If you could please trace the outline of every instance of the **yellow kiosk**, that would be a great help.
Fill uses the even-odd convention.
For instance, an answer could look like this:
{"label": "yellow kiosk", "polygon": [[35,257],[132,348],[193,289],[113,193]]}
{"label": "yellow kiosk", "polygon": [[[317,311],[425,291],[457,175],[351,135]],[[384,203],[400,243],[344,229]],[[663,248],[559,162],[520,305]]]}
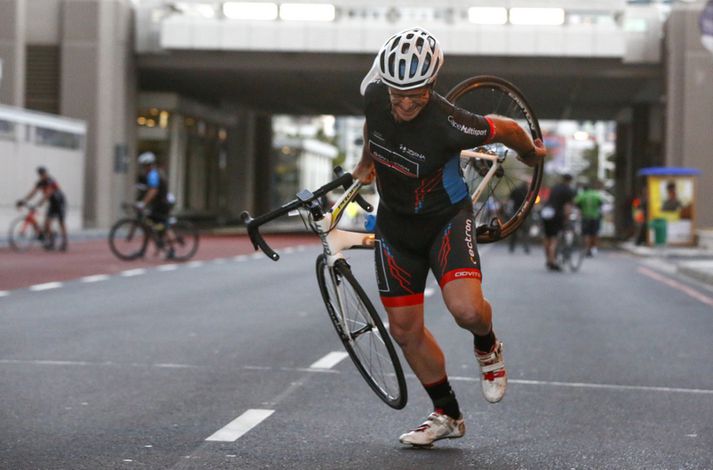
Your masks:
{"label": "yellow kiosk", "polygon": [[650,232],[649,244],[662,245],[687,246],[695,245],[695,177],[701,174],[700,170],[691,168],[669,167],[652,167],[639,170],[638,175],[646,177],[647,199],[647,221]]}

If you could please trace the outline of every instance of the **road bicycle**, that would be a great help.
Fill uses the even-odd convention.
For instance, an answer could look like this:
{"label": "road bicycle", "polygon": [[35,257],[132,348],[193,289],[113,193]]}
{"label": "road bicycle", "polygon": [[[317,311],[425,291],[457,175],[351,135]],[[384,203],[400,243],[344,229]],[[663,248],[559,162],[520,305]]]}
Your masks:
{"label": "road bicycle", "polygon": [[52,249],[56,238],[56,234],[52,229],[47,237],[37,219],[38,205],[20,204],[18,208],[24,206],[27,210],[25,214],[16,218],[11,222],[8,235],[9,246],[14,250],[18,252],[23,252],[28,250],[37,243],[41,244],[47,249]]}
{"label": "road bicycle", "polygon": [[108,239],[110,248],[114,255],[123,260],[134,260],[145,256],[151,242],[155,247],[154,256],[158,256],[164,250],[168,258],[183,262],[194,256],[198,248],[199,240],[199,233],[196,227],[186,220],[179,220],[172,216],[168,217],[165,222],[159,222],[152,219],[149,214],[130,204],[123,203],[122,208],[126,211],[133,210],[133,216],[120,219],[114,224],[110,230]]}
{"label": "road bicycle", "polygon": [[573,272],[578,271],[582,265],[585,254],[584,240],[579,229],[580,221],[577,211],[574,211],[566,218],[562,229],[558,235],[557,248],[556,252],[558,264],[563,267],[567,267]]}
{"label": "road bicycle", "polygon": [[[391,340],[375,308],[354,276],[343,254],[344,250],[361,248],[374,249],[374,236],[335,228],[347,205],[354,200],[368,212],[373,209],[357,194],[362,183],[352,180],[350,173],[343,173],[338,178],[314,191],[301,190],[295,199],[272,211],[253,219],[247,211],[241,214],[254,248],[261,250],[276,262],[280,256],[266,243],[259,230],[263,224],[295,211],[302,215],[308,227],[320,237],[323,251],[316,260],[317,282],[329,316],[340,339],[357,369],[375,393],[388,405],[396,409],[403,408],[407,401],[407,391],[401,365]],[[542,162],[533,168],[513,160],[503,145],[495,144],[461,152],[462,168],[468,182],[474,207],[477,241],[483,243],[497,241],[511,234],[523,223],[536,199],[542,175]],[[537,119],[519,91],[506,81],[493,77],[475,77],[458,84],[448,96],[460,106],[485,114],[495,113],[514,119],[529,131],[533,138],[542,138]],[[506,200],[515,185],[524,182],[528,185],[527,195],[520,206],[507,213],[489,208],[490,204]],[[318,202],[323,195],[342,186],[346,190],[329,210],[325,210]]]}

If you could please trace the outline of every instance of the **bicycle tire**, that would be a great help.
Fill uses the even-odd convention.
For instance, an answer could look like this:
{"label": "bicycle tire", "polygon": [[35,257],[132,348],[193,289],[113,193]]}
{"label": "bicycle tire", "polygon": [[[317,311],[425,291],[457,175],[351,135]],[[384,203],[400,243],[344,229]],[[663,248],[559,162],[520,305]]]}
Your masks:
{"label": "bicycle tire", "polygon": [[19,216],[11,222],[8,234],[8,241],[11,248],[17,252],[24,252],[30,249],[35,242],[38,241],[38,234],[34,226],[28,223],[24,228],[21,224],[25,223],[26,216]]}
{"label": "bicycle tire", "polygon": [[148,243],[149,237],[148,230],[143,223],[135,219],[129,218],[123,218],[116,222],[110,230],[108,240],[111,252],[119,259],[128,261],[136,259],[144,255]]}
{"label": "bicycle tire", "polygon": [[[316,262],[316,269],[318,284],[331,321],[342,343],[357,369],[370,387],[383,402],[395,409],[401,409],[407,404],[407,390],[402,368],[397,354],[389,335],[373,305],[353,275],[349,266],[345,260],[338,260],[331,271],[327,264],[325,255],[320,255]],[[339,287],[350,299],[347,305],[352,307],[344,316],[357,328],[345,332],[338,313],[339,306],[336,292]],[[365,356],[361,346],[362,342],[383,350]],[[353,342],[349,340],[352,333],[358,333],[357,339]],[[389,369],[376,371],[377,367]],[[364,335],[369,336],[368,340],[362,339]],[[333,271],[337,280],[330,275]],[[372,364],[371,360],[376,360],[376,364]]]}
{"label": "bicycle tire", "polygon": [[174,233],[175,241],[171,244],[174,249],[174,259],[181,261],[187,260],[194,256],[197,251],[199,243],[199,234],[198,230],[194,225],[187,221],[182,221],[180,220],[171,225],[171,229]]}
{"label": "bicycle tire", "polygon": [[[503,163],[502,170],[490,182],[488,186],[474,206],[477,239],[478,243],[489,243],[504,239],[518,229],[528,215],[536,201],[542,179],[544,167],[543,161],[532,168],[509,155]],[[476,76],[460,82],[447,94],[446,99],[461,108],[473,113],[482,115],[493,114],[513,119],[525,129],[533,139],[543,139],[539,123],[534,112],[519,89],[506,80],[491,76]],[[465,159],[460,164],[471,194],[482,179],[483,169],[488,167],[490,162],[476,159]],[[509,208],[505,214],[503,208],[507,206],[512,190],[523,182],[527,187],[527,192],[520,206]],[[503,155],[507,152],[507,148],[501,144],[490,144],[480,147],[491,153]]]}
{"label": "bicycle tire", "polygon": [[585,254],[584,243],[581,235],[574,230],[571,242],[569,245],[569,254],[568,265],[571,271],[574,272],[578,271],[582,265]]}

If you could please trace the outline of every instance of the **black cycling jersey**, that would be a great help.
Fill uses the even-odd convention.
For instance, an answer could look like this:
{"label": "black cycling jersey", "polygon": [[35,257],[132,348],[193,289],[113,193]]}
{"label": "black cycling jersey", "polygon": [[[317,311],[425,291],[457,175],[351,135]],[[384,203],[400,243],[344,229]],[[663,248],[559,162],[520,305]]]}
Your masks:
{"label": "black cycling jersey", "polygon": [[48,178],[41,179],[36,183],[36,188],[42,191],[46,195],[51,191],[53,191],[48,199],[50,203],[58,204],[64,202],[64,195],[59,186],[57,182],[51,177],[46,177]]}
{"label": "black cycling jersey", "polygon": [[388,86],[377,80],[368,86],[365,93],[365,110],[369,149],[374,160],[377,176],[377,186],[381,199],[380,204],[385,204],[391,211],[402,214],[432,214],[457,204],[468,196],[467,187],[463,180],[459,162],[460,151],[482,145],[493,138],[495,130],[489,119],[458,108],[433,91],[429,100],[416,118],[411,121],[397,123],[391,113]]}

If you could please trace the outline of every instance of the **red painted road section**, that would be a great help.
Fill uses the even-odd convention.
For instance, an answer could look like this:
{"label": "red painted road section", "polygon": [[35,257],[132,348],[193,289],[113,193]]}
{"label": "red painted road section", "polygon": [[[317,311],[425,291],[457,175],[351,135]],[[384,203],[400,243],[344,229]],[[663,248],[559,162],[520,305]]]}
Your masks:
{"label": "red painted road section", "polygon": [[[17,253],[7,248],[0,249],[0,291],[25,288],[35,284],[57,281],[64,281],[97,274],[113,274],[126,270],[137,268],[150,267],[171,262],[166,260],[162,256],[156,257],[149,255],[145,259],[132,261],[122,261],[113,256],[110,251],[106,240],[91,240],[71,243],[67,252],[45,251],[39,247],[24,253]],[[256,253],[246,235],[201,237],[198,253],[191,260],[207,260]],[[316,236],[308,234],[283,234],[279,235],[264,235],[268,244],[279,253],[280,248],[301,245],[319,245],[319,240]]]}

